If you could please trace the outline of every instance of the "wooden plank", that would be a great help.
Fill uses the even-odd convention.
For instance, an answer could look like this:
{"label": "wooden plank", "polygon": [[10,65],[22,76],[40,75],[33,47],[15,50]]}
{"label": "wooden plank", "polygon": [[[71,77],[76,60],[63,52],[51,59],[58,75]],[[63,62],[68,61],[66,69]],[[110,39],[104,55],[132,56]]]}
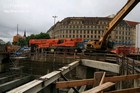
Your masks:
{"label": "wooden plank", "polygon": [[94,81],[96,82],[93,83],[93,87],[94,87],[98,86],[101,80],[103,73],[104,72],[95,72],[94,75]]}
{"label": "wooden plank", "polygon": [[[85,79],[81,80],[75,80],[69,81],[65,82],[67,81],[56,82],[56,88],[68,88],[76,86],[91,85],[92,85],[96,82],[95,81],[94,79]],[[104,78],[104,82],[114,82],[115,83],[116,82],[128,80],[131,80],[140,78],[140,75],[139,74],[136,74],[132,75],[126,75],[128,76],[124,75],[120,76],[106,77]]]}
{"label": "wooden plank", "polygon": [[80,93],[84,91],[86,89],[86,85],[82,86],[81,86],[79,90]]}
{"label": "wooden plank", "polygon": [[97,93],[102,91],[114,85],[116,83],[109,82],[107,82],[103,84],[89,90],[82,92],[83,93]]}
{"label": "wooden plank", "polygon": [[94,75],[94,81],[96,82],[93,83],[93,87],[95,87],[99,85],[101,81],[103,74],[103,72],[95,72]]}
{"label": "wooden plank", "polygon": [[136,88],[130,88],[119,90],[107,92],[104,93],[140,93],[140,87]]}
{"label": "wooden plank", "polygon": [[68,81],[64,81],[56,82],[56,88],[61,88],[59,89],[64,88],[70,88],[76,86],[90,85],[93,85],[94,83],[94,79],[84,79],[82,80],[76,80]]}
{"label": "wooden plank", "polygon": [[117,76],[109,77],[105,77],[104,83],[105,82],[109,82],[107,81],[112,82],[116,82],[128,80],[139,79],[140,78],[140,74],[134,74],[132,75],[127,75]]}
{"label": "wooden plank", "polygon": [[[103,73],[103,74],[99,85],[103,84],[106,72]],[[103,93],[103,91],[99,92],[102,93]]]}
{"label": "wooden plank", "polygon": [[106,72],[104,72],[99,85],[103,84]]}
{"label": "wooden plank", "polygon": [[99,69],[112,72],[115,73],[119,73],[120,71],[120,66],[117,64],[110,63],[106,62],[98,61],[94,60],[82,59],[81,63],[82,61],[82,65],[90,67]]}

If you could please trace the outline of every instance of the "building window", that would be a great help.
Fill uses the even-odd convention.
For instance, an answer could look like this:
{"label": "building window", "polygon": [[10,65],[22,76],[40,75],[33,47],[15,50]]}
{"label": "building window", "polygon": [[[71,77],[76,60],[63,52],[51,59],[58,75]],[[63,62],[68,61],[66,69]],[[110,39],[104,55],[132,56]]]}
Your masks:
{"label": "building window", "polygon": [[75,30],[73,30],[73,33],[75,33]]}
{"label": "building window", "polygon": [[100,34],[100,31],[97,32]]}
{"label": "building window", "polygon": [[86,30],[84,30],[84,34],[86,34]]}
{"label": "building window", "polygon": [[79,38],[78,35],[75,37]]}
{"label": "building window", "polygon": [[69,33],[71,33],[71,30],[69,30]]}
{"label": "building window", "polygon": [[84,35],[84,38],[86,38],[86,35]]}
{"label": "building window", "polygon": [[97,31],[95,29],[94,33],[96,34]]}

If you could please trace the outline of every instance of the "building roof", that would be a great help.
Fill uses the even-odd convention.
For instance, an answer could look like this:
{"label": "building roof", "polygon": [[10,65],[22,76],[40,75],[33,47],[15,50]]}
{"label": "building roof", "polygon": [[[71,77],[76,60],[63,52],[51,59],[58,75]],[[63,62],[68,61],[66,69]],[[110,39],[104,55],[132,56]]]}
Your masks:
{"label": "building roof", "polygon": [[[108,21],[108,22],[112,20],[112,17],[108,16],[106,17],[69,17],[65,18],[60,22],[58,22],[51,27],[48,31],[48,32],[54,29],[58,24],[62,23],[63,25],[67,25],[72,21],[77,21],[75,20],[79,21],[82,21],[82,24],[87,25],[85,24],[89,25],[92,24],[90,25],[97,24],[99,20]],[[135,25],[139,24],[139,22],[129,21],[127,20],[124,20],[120,22],[124,22],[130,26],[137,26]]]}
{"label": "building roof", "polygon": [[137,22],[125,20],[126,22],[127,23],[131,26],[137,26],[135,25],[140,24],[140,22]]}

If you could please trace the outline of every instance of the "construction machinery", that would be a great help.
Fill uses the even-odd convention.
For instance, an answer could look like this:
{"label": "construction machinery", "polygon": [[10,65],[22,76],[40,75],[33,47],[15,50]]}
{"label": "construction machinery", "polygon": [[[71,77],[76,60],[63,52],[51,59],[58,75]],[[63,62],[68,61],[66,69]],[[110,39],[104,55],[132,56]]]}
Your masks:
{"label": "construction machinery", "polygon": [[128,0],[127,2],[122,8],[114,17],[110,22],[106,28],[102,37],[98,40],[91,41],[87,43],[87,49],[92,50],[90,49],[101,50],[106,50],[110,48],[112,48],[112,43],[108,40],[107,39],[109,35],[112,31],[119,23],[120,22],[121,22],[126,15],[138,4],[140,0]]}
{"label": "construction machinery", "polygon": [[79,50],[79,51],[84,48],[83,47],[84,40],[81,38],[60,38],[56,39],[31,39],[29,42],[30,47],[31,45],[31,50],[34,50],[34,46],[35,47],[39,49],[43,49],[41,48],[46,49],[50,49],[48,50],[53,49],[54,49],[58,51],[71,50]]}

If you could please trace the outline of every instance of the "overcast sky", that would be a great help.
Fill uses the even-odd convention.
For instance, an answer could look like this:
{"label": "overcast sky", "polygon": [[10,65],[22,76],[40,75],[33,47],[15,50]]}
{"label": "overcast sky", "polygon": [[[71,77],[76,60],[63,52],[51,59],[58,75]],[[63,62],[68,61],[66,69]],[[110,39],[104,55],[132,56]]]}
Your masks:
{"label": "overcast sky", "polygon": [[[47,32],[47,31],[54,23],[54,18],[51,16],[57,16],[56,21],[60,21],[65,18],[68,17],[104,17],[113,14],[117,13],[122,6],[128,1],[126,0],[0,0],[0,39],[2,39],[6,41],[12,41],[12,37],[17,34],[16,29],[18,23],[19,27],[19,34],[23,35],[25,29],[27,31],[27,35],[33,34],[37,34],[41,32]],[[138,4],[127,16],[125,19],[132,21],[135,21],[140,22],[140,4]]]}

